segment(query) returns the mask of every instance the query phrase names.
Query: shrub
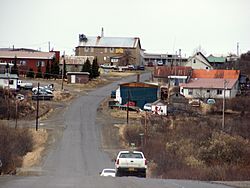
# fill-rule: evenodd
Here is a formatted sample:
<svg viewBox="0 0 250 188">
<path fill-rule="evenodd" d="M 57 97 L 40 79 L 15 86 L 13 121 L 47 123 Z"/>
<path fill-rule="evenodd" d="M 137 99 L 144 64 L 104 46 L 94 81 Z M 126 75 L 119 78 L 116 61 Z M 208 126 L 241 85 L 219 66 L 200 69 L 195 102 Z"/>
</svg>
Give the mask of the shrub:
<svg viewBox="0 0 250 188">
<path fill-rule="evenodd" d="M 2 125 L 0 125 L 0 158 L 2 162 L 3 166 L 2 165 L 1 171 L 6 174 L 11 174 L 15 173 L 16 167 L 20 167 L 22 163 L 22 158 L 26 153 L 31 151 L 33 146 L 31 134 L 30 136 L 28 129 L 15 129 Z"/>
</svg>

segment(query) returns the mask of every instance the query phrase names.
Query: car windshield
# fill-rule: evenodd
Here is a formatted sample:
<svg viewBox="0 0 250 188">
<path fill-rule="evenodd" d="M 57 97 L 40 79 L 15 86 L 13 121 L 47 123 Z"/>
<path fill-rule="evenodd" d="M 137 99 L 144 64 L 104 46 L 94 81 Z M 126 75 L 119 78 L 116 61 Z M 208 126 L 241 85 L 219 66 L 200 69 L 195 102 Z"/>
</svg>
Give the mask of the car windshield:
<svg viewBox="0 0 250 188">
<path fill-rule="evenodd" d="M 143 158 L 141 154 L 139 153 L 121 153 L 119 157 L 120 158 Z"/>
</svg>

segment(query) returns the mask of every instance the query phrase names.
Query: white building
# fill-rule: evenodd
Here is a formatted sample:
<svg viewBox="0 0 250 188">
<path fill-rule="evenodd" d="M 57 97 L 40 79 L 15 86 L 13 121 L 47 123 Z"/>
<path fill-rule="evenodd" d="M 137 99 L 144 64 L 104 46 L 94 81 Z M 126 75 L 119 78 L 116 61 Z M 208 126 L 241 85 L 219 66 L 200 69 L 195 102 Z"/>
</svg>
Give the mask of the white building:
<svg viewBox="0 0 250 188">
<path fill-rule="evenodd" d="M 220 78 L 222 79 L 216 78 L 192 78 L 189 83 L 186 83 L 180 84 L 180 93 L 186 97 L 184 98 L 197 98 L 201 99 L 208 98 L 223 98 L 224 96 L 224 91 L 225 93 L 225 98 L 232 98 L 236 97 L 237 93 L 238 93 L 239 83 L 238 79 L 226 79 Z"/>
<path fill-rule="evenodd" d="M 0 74 L 0 88 L 6 89 L 17 90 L 18 80 L 18 76 L 15 74 Z"/>
<path fill-rule="evenodd" d="M 197 52 L 196 54 L 189 58 L 186 64 L 184 65 L 187 66 L 192 67 L 192 69 L 209 69 L 207 70 L 213 69 L 212 65 L 210 64 L 208 60 L 201 52 Z"/>
</svg>

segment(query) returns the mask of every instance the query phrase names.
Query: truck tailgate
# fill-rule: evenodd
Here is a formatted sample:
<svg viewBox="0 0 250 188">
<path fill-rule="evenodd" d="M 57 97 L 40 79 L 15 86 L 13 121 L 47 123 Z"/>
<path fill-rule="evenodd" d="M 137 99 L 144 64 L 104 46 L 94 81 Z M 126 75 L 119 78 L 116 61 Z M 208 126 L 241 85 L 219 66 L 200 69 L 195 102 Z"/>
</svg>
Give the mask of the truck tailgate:
<svg viewBox="0 0 250 188">
<path fill-rule="evenodd" d="M 120 159 L 120 167 L 131 167 L 140 168 L 145 166 L 144 161 L 144 159 L 128 158 L 124 159 Z"/>
</svg>

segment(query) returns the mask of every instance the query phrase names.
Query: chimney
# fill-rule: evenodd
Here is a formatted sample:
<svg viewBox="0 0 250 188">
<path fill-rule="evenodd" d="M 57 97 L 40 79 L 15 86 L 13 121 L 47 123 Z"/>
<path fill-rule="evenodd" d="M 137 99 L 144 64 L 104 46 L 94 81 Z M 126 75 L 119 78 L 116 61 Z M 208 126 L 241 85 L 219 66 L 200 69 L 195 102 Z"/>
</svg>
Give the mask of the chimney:
<svg viewBox="0 0 250 188">
<path fill-rule="evenodd" d="M 101 37 L 104 37 L 104 31 L 103 26 L 101 32 Z"/>
<path fill-rule="evenodd" d="M 140 82 L 140 74 L 137 74 L 137 82 Z"/>
</svg>

